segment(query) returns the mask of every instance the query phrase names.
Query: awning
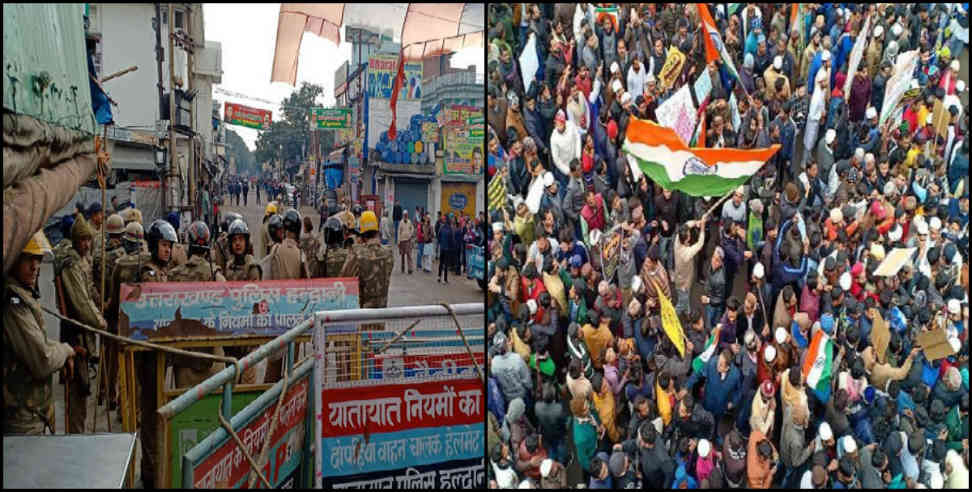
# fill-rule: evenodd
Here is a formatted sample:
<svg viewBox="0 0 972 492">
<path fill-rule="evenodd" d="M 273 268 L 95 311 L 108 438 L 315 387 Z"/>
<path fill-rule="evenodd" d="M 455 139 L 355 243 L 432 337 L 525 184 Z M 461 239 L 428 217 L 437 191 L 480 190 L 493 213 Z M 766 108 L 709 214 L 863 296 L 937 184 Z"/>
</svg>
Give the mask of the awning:
<svg viewBox="0 0 972 492">
<path fill-rule="evenodd" d="M 280 9 L 275 50 L 270 82 L 284 82 L 294 85 L 296 81 L 299 51 L 303 32 L 311 32 L 336 44 L 340 44 L 340 30 L 342 26 L 366 29 L 381 33 L 391 32 L 394 40 L 401 43 L 405 59 L 415 60 L 453 52 L 469 47 L 483 47 L 485 8 L 485 3 L 391 4 L 379 4 L 383 9 L 380 15 L 375 15 L 376 4 L 314 4 L 282 3 Z"/>
<path fill-rule="evenodd" d="M 429 174 L 429 175 L 410 173 L 382 173 L 378 178 L 382 178 L 386 176 L 394 179 L 403 178 L 409 178 L 421 180 L 426 181 L 430 181 L 436 176 Z"/>
<path fill-rule="evenodd" d="M 446 183 L 452 182 L 463 183 L 477 183 L 484 178 L 481 176 L 477 177 L 475 176 L 456 174 L 441 175 L 441 182 Z"/>
<path fill-rule="evenodd" d="M 155 161 L 154 149 L 146 148 L 138 148 L 125 146 L 120 144 L 116 144 L 111 155 L 111 167 L 115 169 L 119 169 L 143 171 L 158 171 Z"/>
</svg>

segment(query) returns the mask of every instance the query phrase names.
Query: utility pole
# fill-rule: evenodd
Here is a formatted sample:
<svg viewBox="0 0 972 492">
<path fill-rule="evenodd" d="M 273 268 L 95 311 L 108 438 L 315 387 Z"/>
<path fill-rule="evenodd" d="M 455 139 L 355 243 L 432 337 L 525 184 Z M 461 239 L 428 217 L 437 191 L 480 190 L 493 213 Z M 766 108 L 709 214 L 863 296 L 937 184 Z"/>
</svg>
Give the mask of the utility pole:
<svg viewBox="0 0 972 492">
<path fill-rule="evenodd" d="M 177 157 L 176 152 L 176 143 L 174 126 L 177 119 L 175 99 L 175 76 L 174 71 L 175 67 L 174 58 L 174 6 L 170 3 L 168 7 L 169 49 L 169 100 L 170 113 L 169 126 L 169 166 L 166 176 L 166 180 L 168 187 L 168 192 L 172 194 L 176 162 Z M 178 205 L 174 202 L 168 204 L 170 211 Z"/>
<path fill-rule="evenodd" d="M 195 130 L 196 126 L 195 115 L 195 96 L 190 103 L 190 122 L 189 120 L 190 134 L 188 152 L 189 163 L 188 168 L 189 176 L 187 181 L 189 206 L 192 208 L 192 214 L 194 218 L 200 216 L 196 210 L 198 202 L 196 198 L 197 188 L 196 182 L 199 179 L 197 157 L 195 152 L 196 138 Z M 185 25 L 188 31 L 186 36 L 188 40 L 185 44 L 184 48 L 187 52 L 187 57 L 188 63 L 186 77 L 186 90 L 188 94 L 191 94 L 192 89 L 194 53 L 194 43 L 191 4 L 186 4 Z"/>
<path fill-rule="evenodd" d="M 311 141 L 311 150 L 313 162 L 312 167 L 314 170 L 314 178 L 311 191 L 315 208 L 319 208 L 318 184 L 320 179 L 320 151 L 318 130 L 313 126 L 316 122 L 312 120 L 311 123 Z"/>
<path fill-rule="evenodd" d="M 157 84 L 159 96 L 159 104 L 161 104 L 164 92 L 163 81 L 163 74 L 162 63 L 163 57 L 161 39 L 162 22 L 161 11 L 161 3 L 155 3 L 155 15 L 156 53 L 156 57 L 158 73 L 158 82 Z M 162 179 L 162 206 L 163 210 L 167 209 L 167 204 L 168 200 L 167 193 L 167 179 Z M 168 175 L 168 165 L 166 168 L 164 176 Z M 170 124 L 171 122 L 171 113 L 170 115 Z"/>
</svg>

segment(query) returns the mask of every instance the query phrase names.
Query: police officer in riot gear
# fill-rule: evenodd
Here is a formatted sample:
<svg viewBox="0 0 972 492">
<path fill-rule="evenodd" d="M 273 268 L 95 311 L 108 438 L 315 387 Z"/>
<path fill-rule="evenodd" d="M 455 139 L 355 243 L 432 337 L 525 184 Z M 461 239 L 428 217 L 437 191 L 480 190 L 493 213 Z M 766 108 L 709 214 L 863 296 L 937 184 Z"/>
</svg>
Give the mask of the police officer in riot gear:
<svg viewBox="0 0 972 492">
<path fill-rule="evenodd" d="M 340 219 L 333 216 L 327 219 L 324 229 L 325 242 L 326 246 L 323 254 L 319 259 L 324 266 L 325 274 L 324 276 L 330 278 L 335 277 L 339 277 L 343 266 L 346 261 L 349 250 L 345 242 L 345 233 L 344 226 Z"/>
<path fill-rule="evenodd" d="M 250 247 L 250 232 L 246 222 L 241 219 L 237 219 L 230 223 L 226 232 L 231 257 L 227 263 L 225 277 L 231 281 L 259 281 L 261 276 L 261 269 L 252 255 L 248 253 Z"/>
</svg>

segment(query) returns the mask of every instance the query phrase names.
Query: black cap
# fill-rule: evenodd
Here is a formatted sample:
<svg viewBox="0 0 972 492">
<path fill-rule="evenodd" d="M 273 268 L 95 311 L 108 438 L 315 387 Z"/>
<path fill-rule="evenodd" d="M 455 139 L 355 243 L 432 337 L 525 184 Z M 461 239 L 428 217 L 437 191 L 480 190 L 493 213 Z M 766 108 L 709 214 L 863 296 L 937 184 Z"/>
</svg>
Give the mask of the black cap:
<svg viewBox="0 0 972 492">
<path fill-rule="evenodd" d="M 826 270 L 834 270 L 836 267 L 836 262 L 835 258 L 831 256 L 832 257 L 827 257 L 824 263 L 825 269 Z"/>
</svg>

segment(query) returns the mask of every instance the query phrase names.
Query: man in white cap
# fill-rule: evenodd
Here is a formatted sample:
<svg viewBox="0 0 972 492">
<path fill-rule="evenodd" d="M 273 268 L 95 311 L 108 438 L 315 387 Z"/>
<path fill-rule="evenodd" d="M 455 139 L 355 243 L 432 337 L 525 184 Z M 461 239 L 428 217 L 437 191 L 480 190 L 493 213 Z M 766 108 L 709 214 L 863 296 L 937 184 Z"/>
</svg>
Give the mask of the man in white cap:
<svg viewBox="0 0 972 492">
<path fill-rule="evenodd" d="M 559 194 L 559 188 L 558 183 L 551 172 L 547 171 L 541 177 L 544 190 L 540 203 L 540 210 L 551 210 L 558 227 L 564 223 L 564 215 L 562 205 L 562 200 Z"/>
<path fill-rule="evenodd" d="M 865 117 L 868 121 L 868 122 L 872 124 L 876 124 L 878 116 L 877 111 L 874 106 L 869 106 L 865 112 Z"/>
<path fill-rule="evenodd" d="M 836 131 L 831 128 L 826 131 L 823 138 L 816 145 L 814 155 L 818 165 L 818 172 L 824 182 L 827 183 L 827 191 L 824 195 L 831 195 L 835 192 L 839 183 L 836 171 L 834 151 L 836 135 Z M 808 125 L 807 130 L 809 133 L 811 121 L 808 120 Z"/>
<path fill-rule="evenodd" d="M 567 121 L 566 113 L 561 109 L 556 114 L 554 119 L 555 129 L 552 133 L 550 139 L 550 147 L 551 159 L 557 172 L 561 176 L 556 176 L 562 183 L 567 181 L 567 178 L 570 174 L 570 161 L 581 158 L 581 139 L 575 125 L 571 122 Z"/>
<path fill-rule="evenodd" d="M 963 321 L 961 307 L 961 301 L 953 298 L 948 300 L 947 305 L 948 319 L 947 330 L 948 338 L 958 340 L 959 332 L 964 332 L 965 328 Z M 961 346 L 959 343 L 959 349 Z"/>
<path fill-rule="evenodd" d="M 542 489 L 556 489 L 567 488 L 567 475 L 564 466 L 558 462 L 548 458 L 542 461 L 540 467 L 541 478 L 540 483 Z"/>
<path fill-rule="evenodd" d="M 775 99 L 776 95 L 776 80 L 781 79 L 784 81 L 783 88 L 780 92 L 784 94 L 790 94 L 789 79 L 782 71 L 783 67 L 783 57 L 780 55 L 776 55 L 771 66 L 764 71 L 764 79 L 766 87 L 766 98 L 769 100 Z"/>
<path fill-rule="evenodd" d="M 953 59 L 949 65 L 949 69 L 942 74 L 938 86 L 944 89 L 947 95 L 951 95 L 956 93 L 956 86 L 960 72 L 960 63 L 958 59 Z"/>
<path fill-rule="evenodd" d="M 837 442 L 830 425 L 828 422 L 824 421 L 819 425 L 817 437 L 814 440 L 815 448 L 815 452 L 823 451 L 827 453 L 828 456 L 836 456 L 836 446 Z M 832 458 L 827 467 L 835 469 L 837 464 L 836 460 Z"/>
<path fill-rule="evenodd" d="M 750 282 L 753 286 L 753 290 L 756 292 L 761 311 L 765 310 L 766 305 L 764 300 L 769 294 L 768 284 L 765 280 L 766 273 L 764 264 L 760 261 L 755 263 L 753 268 Z M 763 320 L 763 325 L 768 335 L 768 328 L 765 328 L 767 320 Z M 768 237 L 766 242 L 769 242 Z"/>
<path fill-rule="evenodd" d="M 804 148 L 807 150 L 814 149 L 817 142 L 819 127 L 825 111 L 826 105 L 826 98 L 829 92 L 829 68 L 830 52 L 825 49 L 822 52 L 821 59 L 826 60 L 820 67 L 814 77 L 813 85 L 807 89 L 812 90 L 805 132 L 804 143 Z"/>
<path fill-rule="evenodd" d="M 877 76 L 879 70 L 883 52 L 884 44 L 884 27 L 880 25 L 876 25 L 873 30 L 872 38 L 865 52 L 864 59 L 867 75 L 872 79 Z"/>
<path fill-rule="evenodd" d="M 721 217 L 724 220 L 730 220 L 737 223 L 745 223 L 747 215 L 747 207 L 744 199 L 745 193 L 745 185 L 741 185 L 734 190 L 732 199 L 725 202 L 722 208 Z"/>
</svg>

